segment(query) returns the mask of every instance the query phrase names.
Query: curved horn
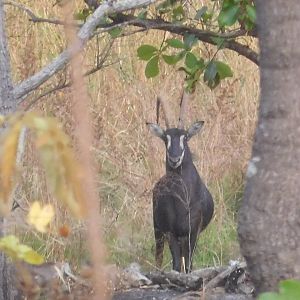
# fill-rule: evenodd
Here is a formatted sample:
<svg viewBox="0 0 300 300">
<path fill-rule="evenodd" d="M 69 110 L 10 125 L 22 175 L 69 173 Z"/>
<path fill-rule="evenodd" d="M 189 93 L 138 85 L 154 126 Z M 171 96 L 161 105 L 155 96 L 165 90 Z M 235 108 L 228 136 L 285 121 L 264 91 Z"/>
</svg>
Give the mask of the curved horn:
<svg viewBox="0 0 300 300">
<path fill-rule="evenodd" d="M 157 123 L 158 125 L 159 117 L 159 106 L 161 105 L 164 116 L 166 127 L 166 128 L 170 128 L 170 122 L 168 116 L 166 104 L 164 98 L 160 96 L 158 96 L 157 99 Z"/>
<path fill-rule="evenodd" d="M 184 128 L 184 124 L 186 112 L 188 103 L 190 99 L 190 94 L 183 89 L 183 91 L 180 104 L 180 111 L 178 123 L 178 126 L 176 126 L 180 129 L 182 129 Z"/>
</svg>

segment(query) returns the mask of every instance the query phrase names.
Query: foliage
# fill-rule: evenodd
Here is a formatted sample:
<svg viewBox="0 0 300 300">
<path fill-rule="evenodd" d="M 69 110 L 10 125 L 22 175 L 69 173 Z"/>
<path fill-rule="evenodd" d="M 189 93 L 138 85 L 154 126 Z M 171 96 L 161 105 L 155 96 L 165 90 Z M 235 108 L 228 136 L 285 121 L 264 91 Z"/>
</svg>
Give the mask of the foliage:
<svg viewBox="0 0 300 300">
<path fill-rule="evenodd" d="M 279 293 L 275 293 L 271 292 L 261 294 L 258 299 L 259 300 L 291 300 L 300 299 L 300 281 L 296 280 L 284 280 L 279 283 Z"/>
<path fill-rule="evenodd" d="M 166 40 L 163 46 L 159 49 L 151 45 L 146 44 L 139 47 L 137 51 L 137 54 L 140 59 L 147 61 L 145 72 L 146 78 L 151 78 L 157 76 L 159 73 L 159 60 L 161 59 L 166 63 L 170 65 L 174 65 L 183 60 L 183 65 L 178 70 L 184 71 L 186 78 L 187 89 L 191 91 L 195 86 L 201 75 L 204 74 L 204 80 L 210 88 L 214 88 L 219 84 L 220 80 L 233 75 L 229 66 L 223 62 L 212 60 L 204 61 L 204 59 L 197 57 L 195 53 L 192 52 L 192 46 L 199 41 L 192 35 L 186 35 L 183 41 L 174 38 Z M 178 49 L 177 53 L 172 55 L 164 54 L 171 48 Z"/>
<path fill-rule="evenodd" d="M 69 145 L 69 140 L 53 118 L 44 118 L 32 113 L 28 113 L 23 115 L 15 115 L 7 118 L 7 128 L 2 141 L 0 167 L 0 174 L 1 178 L 0 187 L 0 206 L 2 214 L 8 212 L 10 196 L 13 191 L 16 168 L 16 159 L 19 139 L 23 126 L 31 129 L 35 135 L 35 145 L 40 155 L 40 159 L 44 166 L 49 185 L 53 191 L 54 195 L 64 203 L 76 217 L 81 217 L 84 212 L 84 207 L 82 201 L 83 197 L 83 193 L 81 185 L 81 173 L 74 157 L 74 154 Z"/>
<path fill-rule="evenodd" d="M 69 145 L 69 140 L 56 121 L 52 118 L 43 118 L 34 113 L 27 113 L 23 114 L 16 114 L 6 117 L 0 117 L 1 123 L 6 125 L 5 134 L 2 136 L 0 154 L 1 152 L 0 169 L 1 185 L 0 200 L 1 215 L 6 214 L 10 208 L 10 199 L 13 195 L 15 180 L 17 169 L 16 162 L 20 136 L 22 128 L 26 127 L 32 131 L 34 135 L 35 145 L 40 155 L 40 159 L 44 166 L 49 185 L 57 199 L 61 200 L 76 217 L 82 217 L 84 212 L 84 207 L 82 201 L 81 173 L 72 150 Z M 3 237 L 0 241 L 0 249 L 15 260 L 23 260 L 29 263 L 35 264 L 39 264 L 43 262 L 43 258 L 31 248 L 20 243 L 17 237 L 13 235 Z M 48 226 L 54 216 L 54 210 L 53 205 L 49 204 L 42 206 L 37 200 L 31 205 L 27 218 L 28 224 L 33 225 L 37 231 L 44 233 L 48 231 Z M 61 235 L 66 237 L 69 233 L 69 228 L 65 225 L 60 228 Z"/>
<path fill-rule="evenodd" d="M 14 260 L 22 260 L 28 263 L 33 264 L 39 264 L 43 263 L 44 260 L 42 256 L 41 256 L 31 248 L 28 246 L 20 243 L 17 237 L 13 235 L 7 235 L 9 236 L 2 237 L 0 240 L 0 250 L 4 252 L 10 257 Z"/>
<path fill-rule="evenodd" d="M 194 22 L 200 22 L 202 26 L 208 30 L 212 27 L 212 23 L 217 15 L 217 28 L 210 38 L 217 46 L 217 50 L 211 58 L 207 59 L 196 51 L 199 42 L 197 37 L 193 34 L 185 34 L 183 39 L 177 38 L 172 38 L 164 40 L 159 48 L 155 46 L 146 44 L 140 46 L 137 50 L 138 57 L 142 60 L 147 61 L 145 72 L 146 78 L 153 78 L 159 74 L 159 70 L 160 60 L 169 65 L 176 65 L 181 62 L 178 70 L 185 72 L 186 89 L 192 92 L 202 73 L 204 82 L 212 89 L 216 87 L 223 79 L 234 76 L 231 69 L 225 62 L 218 61 L 215 59 L 217 52 L 225 46 L 227 41 L 220 33 L 224 32 L 227 28 L 235 26 L 239 23 L 239 27 L 248 31 L 253 30 L 255 26 L 256 16 L 256 12 L 254 4 L 252 0 L 224 0 L 218 13 L 214 8 L 209 9 L 206 5 L 198 9 L 193 19 Z M 182 25 L 190 25 L 190 16 L 188 16 L 187 8 L 175 1 L 168 0 L 155 7 L 159 14 L 163 15 L 165 19 L 175 24 L 179 23 Z"/>
<path fill-rule="evenodd" d="M 238 21 L 241 27 L 247 30 L 251 30 L 254 28 L 256 19 L 256 12 L 255 7 L 253 1 L 249 0 L 224 0 L 222 6 L 221 10 L 218 17 L 218 21 L 220 28 L 228 26 L 234 26 Z"/>
<path fill-rule="evenodd" d="M 181 61 L 182 63 L 178 70 L 184 71 L 186 78 L 186 86 L 189 91 L 193 90 L 201 75 L 203 74 L 204 81 L 212 89 L 218 85 L 221 79 L 234 76 L 230 68 L 226 63 L 218 61 L 214 59 L 205 61 L 203 58 L 198 58 L 196 54 L 192 51 L 192 47 L 197 44 L 198 40 L 194 35 L 186 35 L 182 41 L 175 38 L 165 40 L 161 48 L 159 49 L 151 45 L 144 44 L 138 48 L 137 53 L 138 57 L 142 60 L 147 61 L 145 72 L 146 78 L 151 78 L 157 76 L 159 73 L 159 61 L 161 60 L 170 65 L 174 65 Z M 177 49 L 176 53 L 171 55 L 167 54 L 169 49 Z"/>
</svg>

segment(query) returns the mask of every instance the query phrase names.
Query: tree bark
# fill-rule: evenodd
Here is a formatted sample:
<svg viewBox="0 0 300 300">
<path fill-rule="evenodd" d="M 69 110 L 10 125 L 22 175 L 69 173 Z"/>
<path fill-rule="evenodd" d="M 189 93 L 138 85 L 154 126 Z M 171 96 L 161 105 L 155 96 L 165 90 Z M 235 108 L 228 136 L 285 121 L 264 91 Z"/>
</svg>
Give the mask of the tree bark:
<svg viewBox="0 0 300 300">
<path fill-rule="evenodd" d="M 270 290 L 275 290 L 280 280 L 290 278 L 300 278 L 300 207 L 299 203 L 300 187 L 299 181 L 300 167 L 300 86 L 299 82 L 300 74 L 300 49 L 299 45 L 300 27 L 300 0 L 275 0 L 271 1 L 257 0 L 258 26 L 258 32 L 261 52 L 260 67 L 261 98 L 258 123 L 255 135 L 252 158 L 248 167 L 245 193 L 239 216 L 239 225 L 238 229 L 242 253 L 245 257 L 253 280 L 258 293 Z"/>
<path fill-rule="evenodd" d="M 0 0 L 0 114 L 5 115 L 11 112 L 16 110 L 17 102 L 13 94 L 13 87 L 11 78 L 10 67 L 10 60 L 7 48 L 7 44 L 5 30 L 5 16 L 3 8 L 3 4 L 2 0 Z M 12 271 L 12 266 L 8 262 L 6 257 L 3 252 L 0 252 L 0 300 L 5 300 L 18 299 L 19 297 L 18 293 L 13 285 L 13 279 L 11 275 Z M 4 224 L 5 220 L 2 218 L 0 218 L 0 237 L 2 237 L 4 232 Z M 3 128 L 0 128 L 0 134 L 3 130 Z"/>
</svg>

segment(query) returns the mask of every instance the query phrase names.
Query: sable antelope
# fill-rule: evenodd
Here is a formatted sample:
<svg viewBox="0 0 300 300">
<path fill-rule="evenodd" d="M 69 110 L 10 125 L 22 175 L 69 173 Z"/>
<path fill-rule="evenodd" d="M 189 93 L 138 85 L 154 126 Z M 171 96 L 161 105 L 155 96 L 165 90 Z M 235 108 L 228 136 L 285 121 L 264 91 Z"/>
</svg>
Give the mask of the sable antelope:
<svg viewBox="0 0 300 300">
<path fill-rule="evenodd" d="M 184 92 L 181 100 L 180 109 L 180 115 L 177 128 L 170 128 L 163 99 L 158 98 L 157 105 L 157 124 L 147 123 L 152 134 L 162 139 L 165 144 L 166 150 L 166 173 L 155 185 L 153 192 L 153 212 L 154 230 L 156 245 L 156 249 L 155 258 L 157 267 L 161 268 L 163 259 L 164 241 L 167 236 L 173 262 L 173 270 L 180 271 L 190 272 L 192 267 L 192 258 L 196 243 L 197 238 L 200 232 L 204 230 L 209 223 L 213 215 L 214 207 L 212 196 L 201 179 L 192 160 L 192 156 L 187 142 L 202 129 L 204 122 L 202 121 L 195 122 L 188 130 L 184 130 L 184 124 L 183 120 L 188 99 L 188 95 Z M 167 128 L 164 130 L 158 125 L 159 113 L 159 104 L 161 104 L 164 114 Z"/>
</svg>

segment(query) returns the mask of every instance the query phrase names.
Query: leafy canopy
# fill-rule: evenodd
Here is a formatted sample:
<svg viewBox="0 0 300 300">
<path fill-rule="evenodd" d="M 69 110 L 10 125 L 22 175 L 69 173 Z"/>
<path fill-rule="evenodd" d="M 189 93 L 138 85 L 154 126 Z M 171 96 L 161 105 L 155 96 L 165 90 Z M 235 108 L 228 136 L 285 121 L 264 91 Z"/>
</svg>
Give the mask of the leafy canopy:
<svg viewBox="0 0 300 300">
<path fill-rule="evenodd" d="M 165 20 L 176 25 L 194 27 L 200 26 L 207 30 L 207 39 L 217 46 L 215 53 L 208 58 L 199 51 L 199 39 L 195 34 L 187 33 L 180 36 L 164 39 L 159 47 L 155 45 L 143 44 L 137 50 L 137 55 L 141 60 L 146 61 L 145 74 L 146 78 L 152 78 L 158 75 L 160 71 L 160 64 L 165 63 L 169 65 L 178 66 L 178 70 L 184 72 L 186 85 L 187 90 L 191 91 L 195 88 L 195 84 L 202 78 L 205 83 L 212 89 L 216 87 L 223 79 L 234 76 L 229 65 L 216 59 L 216 55 L 218 51 L 225 48 L 228 41 L 235 39 L 230 35 L 226 36 L 226 31 L 230 32 L 238 30 L 250 31 L 255 28 L 256 14 L 256 10 L 252 0 L 233 0 L 215 1 L 215 4 L 210 7 L 206 6 L 201 7 L 195 11 L 193 15 L 189 13 L 187 8 L 179 1 L 166 0 L 156 7 L 156 13 Z M 203 31 L 204 36 L 206 31 Z"/>
</svg>

